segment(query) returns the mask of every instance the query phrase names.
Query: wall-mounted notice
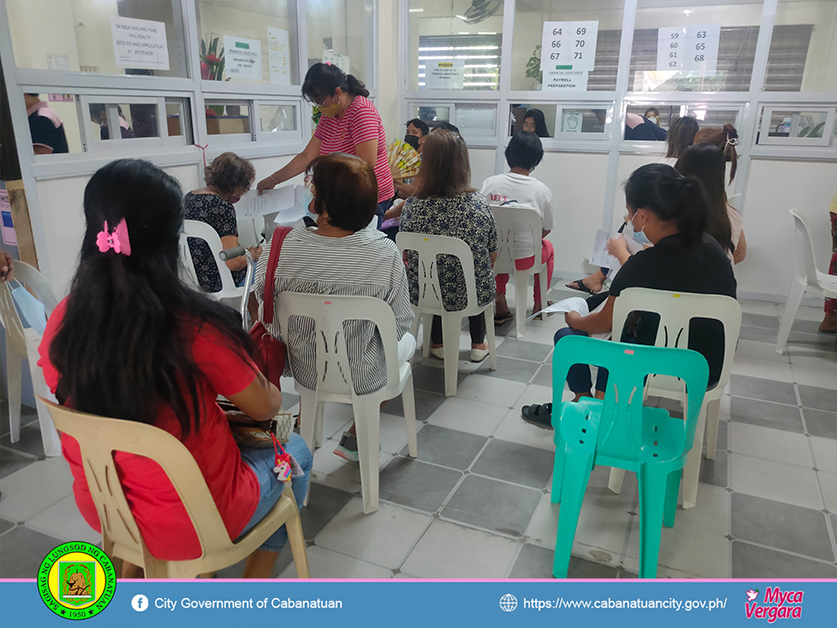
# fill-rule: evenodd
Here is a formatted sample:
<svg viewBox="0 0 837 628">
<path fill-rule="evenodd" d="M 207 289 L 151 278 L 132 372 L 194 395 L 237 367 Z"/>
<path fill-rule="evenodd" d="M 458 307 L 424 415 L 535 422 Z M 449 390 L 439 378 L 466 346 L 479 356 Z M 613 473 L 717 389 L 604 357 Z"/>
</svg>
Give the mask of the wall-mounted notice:
<svg viewBox="0 0 837 628">
<path fill-rule="evenodd" d="M 110 20 L 114 45 L 115 63 L 116 67 L 125 68 L 170 70 L 165 27 L 163 22 L 111 16 Z"/>
<path fill-rule="evenodd" d="M 579 110 L 564 110 L 562 113 L 562 124 L 561 131 L 565 133 L 582 133 L 583 111 Z"/>
<path fill-rule="evenodd" d="M 74 94 L 57 94 L 49 93 L 48 96 L 48 102 L 74 102 Z"/>
<path fill-rule="evenodd" d="M 224 36 L 224 48 L 226 77 L 229 78 L 260 81 L 262 77 L 261 42 L 257 40 L 253 40 L 228 36 Z"/>
<path fill-rule="evenodd" d="M 658 32 L 657 71 L 677 71 L 694 73 L 695 76 L 714 77 L 716 73 L 720 33 L 720 25 L 709 25 L 661 28 Z"/>
<path fill-rule="evenodd" d="M 597 41 L 598 21 L 564 21 L 554 22 L 550 21 L 543 24 L 541 59 L 541 70 L 543 74 L 542 90 L 587 90 L 587 73 L 594 69 Z"/>
<path fill-rule="evenodd" d="M 350 74 L 350 58 L 346 55 L 342 55 L 331 50 L 325 50 L 323 53 L 322 62 L 337 66 L 339 68 L 346 74 Z"/>
<path fill-rule="evenodd" d="M 425 79 L 423 89 L 435 89 L 440 90 L 463 89 L 464 85 L 464 59 L 441 60 L 431 60 L 426 62 L 425 75 Z"/>
<path fill-rule="evenodd" d="M 274 84 L 281 84 L 290 85 L 290 66 L 289 43 L 289 34 L 287 30 L 268 27 L 269 67 L 270 65 L 270 82 Z"/>
</svg>

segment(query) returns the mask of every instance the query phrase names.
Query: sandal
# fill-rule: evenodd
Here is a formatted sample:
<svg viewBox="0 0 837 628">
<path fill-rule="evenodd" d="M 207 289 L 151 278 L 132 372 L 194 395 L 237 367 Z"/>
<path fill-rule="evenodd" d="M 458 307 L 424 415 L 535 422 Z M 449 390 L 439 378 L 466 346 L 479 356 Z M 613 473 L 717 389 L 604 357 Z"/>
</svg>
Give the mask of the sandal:
<svg viewBox="0 0 837 628">
<path fill-rule="evenodd" d="M 521 412 L 522 417 L 525 421 L 535 425 L 544 429 L 553 429 L 551 420 L 552 416 L 552 403 L 536 404 L 523 406 Z"/>
<path fill-rule="evenodd" d="M 590 295 L 597 294 L 589 288 L 583 283 L 583 279 L 580 279 L 564 285 L 569 288 L 575 290 L 584 292 Z"/>
<path fill-rule="evenodd" d="M 541 321 L 545 321 L 547 317 L 551 316 L 555 314 L 555 312 L 549 312 L 545 314 L 541 313 L 533 317 L 533 320 Z M 554 304 L 554 301 L 548 300 L 547 299 L 547 303 L 546 308 Z"/>
<path fill-rule="evenodd" d="M 514 314 L 510 311 L 505 314 L 494 314 L 494 325 L 501 325 L 514 319 Z"/>
</svg>

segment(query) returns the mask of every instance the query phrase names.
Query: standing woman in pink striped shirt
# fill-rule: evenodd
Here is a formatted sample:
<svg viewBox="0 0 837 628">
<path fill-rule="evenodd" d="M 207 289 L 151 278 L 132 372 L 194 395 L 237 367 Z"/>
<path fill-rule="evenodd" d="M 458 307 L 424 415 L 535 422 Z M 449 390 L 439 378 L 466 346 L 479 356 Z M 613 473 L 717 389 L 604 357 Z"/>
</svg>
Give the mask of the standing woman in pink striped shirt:
<svg viewBox="0 0 837 628">
<path fill-rule="evenodd" d="M 391 205 L 395 195 L 394 185 L 387 158 L 386 138 L 381 119 L 373 103 L 368 99 L 369 93 L 362 82 L 331 64 L 318 63 L 309 68 L 302 87 L 303 98 L 317 106 L 322 115 L 313 136 L 304 150 L 283 167 L 258 183 L 257 188 L 260 193 L 304 172 L 312 160 L 321 155 L 341 152 L 360 157 L 372 167 L 375 173 L 378 189 L 378 227 L 384 213 Z"/>
</svg>

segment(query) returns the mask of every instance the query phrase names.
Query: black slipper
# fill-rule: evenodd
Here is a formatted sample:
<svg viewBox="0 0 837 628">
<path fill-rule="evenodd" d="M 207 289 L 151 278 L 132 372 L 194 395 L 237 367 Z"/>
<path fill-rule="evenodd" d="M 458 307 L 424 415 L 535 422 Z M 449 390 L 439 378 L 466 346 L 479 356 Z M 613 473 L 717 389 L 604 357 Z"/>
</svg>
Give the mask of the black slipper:
<svg viewBox="0 0 837 628">
<path fill-rule="evenodd" d="M 510 311 L 506 314 L 495 314 L 494 319 L 494 325 L 501 325 L 514 319 L 514 314 Z"/>
<path fill-rule="evenodd" d="M 567 284 L 566 283 L 566 287 L 575 290 L 581 291 L 592 295 L 597 294 L 594 292 L 583 283 L 583 279 L 580 279 Z"/>
<path fill-rule="evenodd" d="M 522 418 L 526 421 L 539 427 L 552 430 L 553 428 L 551 421 L 552 413 L 552 403 L 536 404 L 523 406 L 521 412 Z"/>
</svg>

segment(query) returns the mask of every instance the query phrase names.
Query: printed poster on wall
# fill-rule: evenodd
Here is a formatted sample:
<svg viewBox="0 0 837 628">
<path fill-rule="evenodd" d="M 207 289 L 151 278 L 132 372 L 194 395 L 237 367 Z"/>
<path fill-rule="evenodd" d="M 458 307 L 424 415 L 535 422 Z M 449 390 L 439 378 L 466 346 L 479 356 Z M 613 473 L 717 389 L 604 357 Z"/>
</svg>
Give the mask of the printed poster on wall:
<svg viewBox="0 0 837 628">
<path fill-rule="evenodd" d="M 680 71 L 695 76 L 710 77 L 715 76 L 716 72 L 720 34 L 720 25 L 703 25 L 695 26 L 661 28 L 658 31 L 657 71 L 668 72 Z"/>
<path fill-rule="evenodd" d="M 598 21 L 550 21 L 543 24 L 541 59 L 541 70 L 543 74 L 542 90 L 586 90 L 588 73 L 594 69 L 597 43 Z"/>
<path fill-rule="evenodd" d="M 290 75 L 289 34 L 287 30 L 269 27 L 268 28 L 269 65 L 270 69 L 270 83 L 290 85 L 291 80 Z"/>
<path fill-rule="evenodd" d="M 121 68 L 170 70 L 165 26 L 163 22 L 111 16 L 110 20 L 114 45 L 115 65 Z"/>
<path fill-rule="evenodd" d="M 451 89 L 463 89 L 464 85 L 464 59 L 454 59 L 452 60 L 431 60 L 426 62 L 425 75 L 425 79 L 423 89 L 450 90 Z"/>
<path fill-rule="evenodd" d="M 350 74 L 350 58 L 346 55 L 342 55 L 331 50 L 325 50 L 323 53 L 322 62 L 337 66 L 339 68 L 346 74 Z"/>
<path fill-rule="evenodd" d="M 228 36 L 224 36 L 225 71 L 227 78 L 261 81 L 262 77 L 261 41 Z"/>
</svg>

